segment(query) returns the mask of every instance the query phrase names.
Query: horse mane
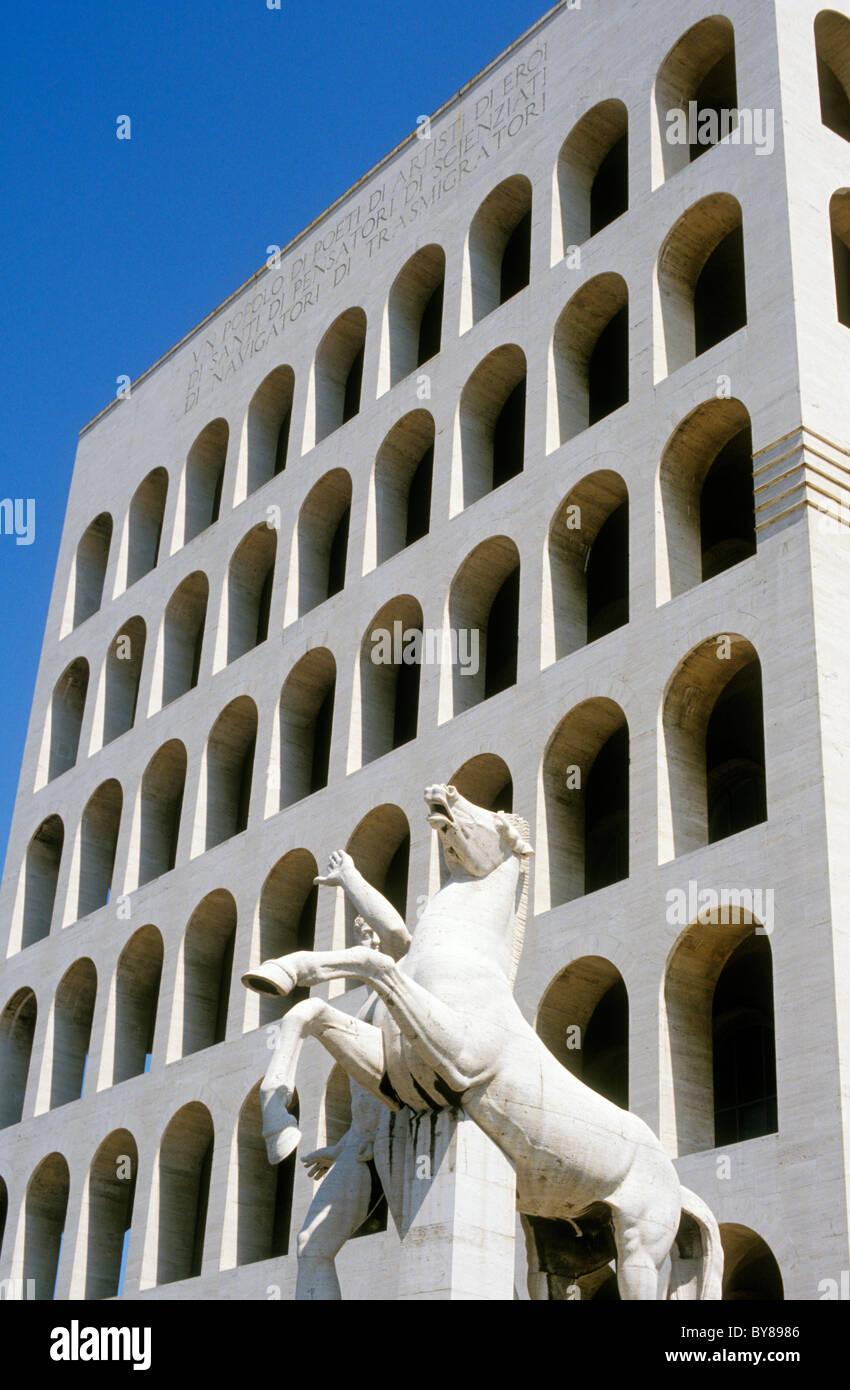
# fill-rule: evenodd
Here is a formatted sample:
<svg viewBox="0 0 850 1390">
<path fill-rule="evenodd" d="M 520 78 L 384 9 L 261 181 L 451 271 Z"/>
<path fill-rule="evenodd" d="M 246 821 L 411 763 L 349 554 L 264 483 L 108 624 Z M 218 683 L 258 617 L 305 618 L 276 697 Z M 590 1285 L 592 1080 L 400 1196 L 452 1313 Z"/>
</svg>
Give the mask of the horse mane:
<svg viewBox="0 0 850 1390">
<path fill-rule="evenodd" d="M 529 860 L 533 850 L 530 843 L 530 829 L 528 821 L 518 815 L 502 812 L 497 817 L 512 851 L 520 858 L 521 889 L 520 896 L 514 919 L 511 968 L 509 978 L 511 985 L 515 983 L 524 942 L 527 917 L 530 867 Z"/>
</svg>

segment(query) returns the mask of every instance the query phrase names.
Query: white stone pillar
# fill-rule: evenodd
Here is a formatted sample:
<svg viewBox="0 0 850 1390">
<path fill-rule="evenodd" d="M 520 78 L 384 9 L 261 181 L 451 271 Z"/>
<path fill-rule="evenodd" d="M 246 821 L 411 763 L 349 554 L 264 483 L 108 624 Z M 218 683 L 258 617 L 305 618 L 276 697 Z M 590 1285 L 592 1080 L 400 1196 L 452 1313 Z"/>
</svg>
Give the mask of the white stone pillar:
<svg viewBox="0 0 850 1390">
<path fill-rule="evenodd" d="M 491 1140 L 462 1112 L 451 1110 L 416 1115 L 406 1109 L 394 1117 L 394 1164 L 403 1163 L 402 1239 L 398 1287 L 398 1300 L 512 1300 L 514 1296 L 514 1250 L 516 1219 L 516 1182 L 512 1165 Z"/>
</svg>

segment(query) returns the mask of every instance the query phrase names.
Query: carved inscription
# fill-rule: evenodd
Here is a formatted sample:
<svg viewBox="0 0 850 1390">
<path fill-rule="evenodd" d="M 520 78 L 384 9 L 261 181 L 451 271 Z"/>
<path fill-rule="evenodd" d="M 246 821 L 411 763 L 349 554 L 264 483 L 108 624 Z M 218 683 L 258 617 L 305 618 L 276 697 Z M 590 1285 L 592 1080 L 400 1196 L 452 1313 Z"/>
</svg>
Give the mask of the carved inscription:
<svg viewBox="0 0 850 1390">
<path fill-rule="evenodd" d="M 186 388 L 184 412 L 188 412 L 252 358 L 291 330 L 332 289 L 341 284 L 358 262 L 376 259 L 395 234 L 429 212 L 545 112 L 547 44 L 541 43 L 483 90 L 469 95 L 455 117 L 436 130 L 422 130 L 392 171 L 362 194 L 360 200 L 317 229 L 263 275 L 254 288 L 195 340 L 192 349 L 193 362 Z"/>
</svg>

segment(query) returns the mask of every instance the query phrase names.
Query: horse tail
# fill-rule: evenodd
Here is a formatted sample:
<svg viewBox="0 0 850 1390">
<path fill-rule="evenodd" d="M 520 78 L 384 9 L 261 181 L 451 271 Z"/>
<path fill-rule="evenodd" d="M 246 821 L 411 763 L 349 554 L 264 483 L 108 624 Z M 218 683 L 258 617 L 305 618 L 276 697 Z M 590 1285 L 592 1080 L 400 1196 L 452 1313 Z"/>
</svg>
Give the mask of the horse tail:
<svg viewBox="0 0 850 1390">
<path fill-rule="evenodd" d="M 703 1200 L 689 1189 L 681 1187 L 681 1204 L 683 1216 L 687 1218 L 695 1225 L 698 1236 L 698 1250 L 694 1251 L 698 1268 L 696 1298 L 702 1301 L 720 1301 L 722 1297 L 722 1280 L 724 1264 L 724 1256 L 718 1224 L 712 1212 Z"/>
</svg>

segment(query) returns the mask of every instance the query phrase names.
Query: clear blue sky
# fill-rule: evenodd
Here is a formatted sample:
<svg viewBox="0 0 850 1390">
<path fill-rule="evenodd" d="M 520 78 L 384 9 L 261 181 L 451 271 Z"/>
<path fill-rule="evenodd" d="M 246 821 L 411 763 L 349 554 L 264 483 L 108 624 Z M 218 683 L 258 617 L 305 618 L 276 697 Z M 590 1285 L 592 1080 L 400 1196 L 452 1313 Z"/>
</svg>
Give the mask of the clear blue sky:
<svg viewBox="0 0 850 1390">
<path fill-rule="evenodd" d="M 431 0 L 426 4 L 379 0 L 366 4 L 281 0 L 281 10 L 268 10 L 266 0 L 77 0 L 6 4 L 0 17 L 0 48 L 6 59 L 0 102 L 4 200 L 0 278 L 4 308 L 0 446 L 0 497 L 36 499 L 36 539 L 27 547 L 0 533 L 0 606 L 5 653 L 0 680 L 0 723 L 6 743 L 0 765 L 0 861 L 5 849 L 79 428 L 114 396 L 119 374 L 136 377 L 260 266 L 270 244 L 284 244 L 414 128 L 418 114 L 431 113 L 551 6 L 544 0 Z M 127 113 L 132 119 L 132 140 L 116 139 L 116 118 Z"/>
</svg>

